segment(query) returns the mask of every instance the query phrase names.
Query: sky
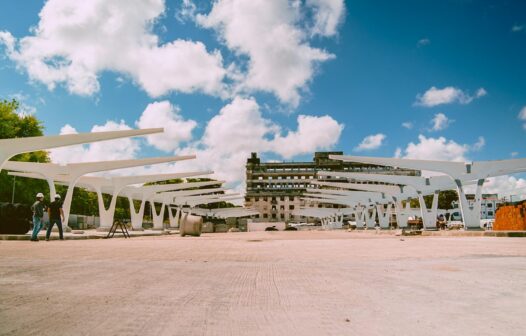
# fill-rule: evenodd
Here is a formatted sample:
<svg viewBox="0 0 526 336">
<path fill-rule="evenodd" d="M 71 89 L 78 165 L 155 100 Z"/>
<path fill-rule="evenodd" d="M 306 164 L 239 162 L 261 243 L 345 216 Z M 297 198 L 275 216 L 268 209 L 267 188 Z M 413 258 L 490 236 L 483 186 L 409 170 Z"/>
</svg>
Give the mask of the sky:
<svg viewBox="0 0 526 336">
<path fill-rule="evenodd" d="M 452 0 L 426 1 L 261 0 L 171 1 L 153 0 L 23 1 L 0 1 L 0 99 L 19 99 L 22 113 L 33 114 L 43 121 L 46 134 L 52 134 L 154 127 L 164 127 L 166 133 L 142 139 L 124 139 L 92 145 L 51 150 L 52 161 L 61 163 L 187 154 L 197 154 L 198 160 L 135 169 L 134 173 L 168 172 L 211 168 L 217 177 L 239 190 L 243 189 L 245 162 L 251 152 L 258 152 L 264 160 L 311 160 L 314 151 L 338 150 L 350 155 L 397 157 L 463 161 L 526 158 L 526 1 L 487 1 Z M 512 194 L 526 191 L 524 174 L 491 179 L 485 191 Z"/>
</svg>

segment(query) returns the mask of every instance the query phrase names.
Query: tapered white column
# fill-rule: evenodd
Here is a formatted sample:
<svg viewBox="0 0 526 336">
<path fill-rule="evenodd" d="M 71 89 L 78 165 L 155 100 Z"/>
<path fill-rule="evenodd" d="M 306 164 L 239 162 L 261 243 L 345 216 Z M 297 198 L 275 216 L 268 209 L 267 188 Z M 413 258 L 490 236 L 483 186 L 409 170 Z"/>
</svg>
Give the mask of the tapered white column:
<svg viewBox="0 0 526 336">
<path fill-rule="evenodd" d="M 130 205 L 130 213 L 131 219 L 132 229 L 136 231 L 142 231 L 143 229 L 142 225 L 143 223 L 144 213 L 146 201 L 145 199 L 142 199 L 138 211 L 135 210 L 135 206 L 134 201 L 129 195 L 128 198 Z"/>
<path fill-rule="evenodd" d="M 365 216 L 365 221 L 367 228 L 375 228 L 376 226 L 376 219 L 375 221 L 376 215 L 376 209 L 374 206 L 371 210 L 371 208 L 366 208 L 364 212 Z"/>
<path fill-rule="evenodd" d="M 150 202 L 152 213 L 153 229 L 156 230 L 163 230 L 164 228 L 164 223 L 163 223 L 166 204 L 165 202 L 162 202 L 161 208 L 159 212 L 157 212 L 155 205 L 155 203 L 152 198 Z"/>
<path fill-rule="evenodd" d="M 389 229 L 390 225 L 390 221 L 392 204 L 388 203 L 386 208 L 385 209 L 383 204 L 377 204 L 376 206 L 377 212 L 380 228 L 385 229 Z"/>
<path fill-rule="evenodd" d="M 477 230 L 481 229 L 480 219 L 481 213 L 481 199 L 482 187 L 485 181 L 484 179 L 478 179 L 477 184 L 474 202 L 469 202 L 467 199 L 463 184 L 460 180 L 455 180 L 456 185 L 457 183 L 457 188 L 462 216 L 462 219 L 466 228 L 466 229 Z"/>
</svg>

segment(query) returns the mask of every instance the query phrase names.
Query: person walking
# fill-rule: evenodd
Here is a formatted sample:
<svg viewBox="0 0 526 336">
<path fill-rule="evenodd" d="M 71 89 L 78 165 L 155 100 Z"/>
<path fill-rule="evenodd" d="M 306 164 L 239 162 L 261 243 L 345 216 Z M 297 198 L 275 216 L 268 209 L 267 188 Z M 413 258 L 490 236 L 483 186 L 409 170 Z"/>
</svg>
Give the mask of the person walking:
<svg viewBox="0 0 526 336">
<path fill-rule="evenodd" d="M 59 232 L 59 239 L 64 241 L 63 234 L 62 222 L 64 219 L 64 214 L 63 212 L 61 198 L 59 194 L 56 194 L 53 202 L 51 202 L 48 208 L 49 224 L 46 233 L 46 241 L 49 241 L 50 234 L 54 224 L 57 224 Z"/>
<path fill-rule="evenodd" d="M 44 198 L 44 196 L 41 192 L 36 195 L 36 201 L 32 206 L 31 208 L 33 212 L 33 229 L 31 239 L 31 241 L 38 241 L 38 234 L 40 231 L 42 227 L 42 219 L 44 215 L 44 207 L 45 207 L 43 202 Z"/>
</svg>

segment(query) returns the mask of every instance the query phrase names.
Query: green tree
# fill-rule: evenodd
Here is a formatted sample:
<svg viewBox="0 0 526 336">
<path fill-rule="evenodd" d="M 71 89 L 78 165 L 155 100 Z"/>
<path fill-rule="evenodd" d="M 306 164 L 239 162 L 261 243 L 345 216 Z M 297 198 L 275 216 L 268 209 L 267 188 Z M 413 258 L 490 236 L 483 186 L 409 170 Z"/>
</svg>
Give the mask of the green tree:
<svg viewBox="0 0 526 336">
<path fill-rule="evenodd" d="M 6 100 L 0 101 L 0 139 L 23 137 L 42 136 L 44 127 L 41 122 L 34 115 L 25 115 L 17 112 L 19 108 L 19 103 L 14 99 L 10 101 Z M 0 174 L 0 202 L 11 202 L 13 195 L 13 183 L 15 187 L 14 201 L 18 203 L 25 203 L 29 204 L 33 202 L 37 192 L 43 192 L 48 191 L 47 182 L 33 179 L 19 178 L 10 177 L 4 169 Z M 43 151 L 20 154 L 10 159 L 15 161 L 38 162 L 49 162 L 48 152 Z"/>
</svg>

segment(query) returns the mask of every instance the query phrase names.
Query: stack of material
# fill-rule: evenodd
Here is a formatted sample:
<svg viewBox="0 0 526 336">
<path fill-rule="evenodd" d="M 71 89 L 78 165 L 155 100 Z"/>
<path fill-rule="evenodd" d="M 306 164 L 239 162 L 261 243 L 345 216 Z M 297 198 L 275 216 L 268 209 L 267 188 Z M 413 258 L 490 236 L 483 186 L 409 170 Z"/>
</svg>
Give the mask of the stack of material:
<svg viewBox="0 0 526 336">
<path fill-rule="evenodd" d="M 512 205 L 502 206 L 497 210 L 494 224 L 493 225 L 493 230 L 498 231 L 522 231 L 526 230 L 526 202 L 518 205 Z"/>
</svg>

